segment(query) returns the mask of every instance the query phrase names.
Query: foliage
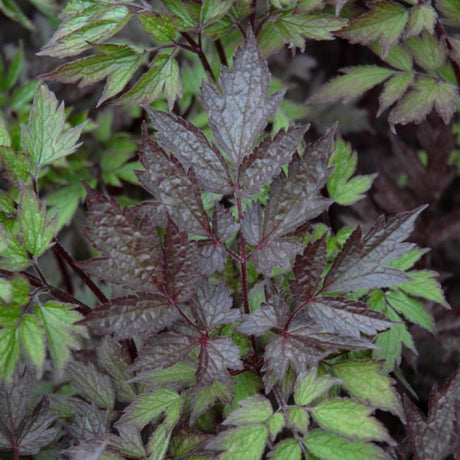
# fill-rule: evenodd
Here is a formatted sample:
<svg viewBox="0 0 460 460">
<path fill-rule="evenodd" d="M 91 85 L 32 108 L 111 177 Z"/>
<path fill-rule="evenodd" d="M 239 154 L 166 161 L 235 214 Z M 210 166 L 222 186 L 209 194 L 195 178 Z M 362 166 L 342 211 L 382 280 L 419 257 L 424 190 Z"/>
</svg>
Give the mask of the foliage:
<svg viewBox="0 0 460 460">
<path fill-rule="evenodd" d="M 458 455 L 460 414 L 458 370 L 440 389 L 432 387 L 426 417 L 416 404 L 407 362 L 414 364 L 425 339 L 435 334 L 447 356 L 460 351 L 456 332 L 460 327 L 426 252 L 458 237 L 458 209 L 445 210 L 446 197 L 458 180 L 458 154 L 450 121 L 456 116 L 460 75 L 459 9 L 449 0 L 426 2 L 382 0 L 365 4 L 353 0 L 187 1 L 130 2 L 98 0 L 70 0 L 64 7 L 53 1 L 30 1 L 47 19 L 12 1 L 0 1 L 1 12 L 28 29 L 46 24 L 55 31 L 35 58 L 20 43 L 0 61 L 0 158 L 4 179 L 0 196 L 0 408 L 0 450 L 7 459 L 180 459 L 342 459 L 441 458 Z M 370 49 L 359 62 L 345 62 L 340 75 L 323 61 L 325 73 L 315 80 L 305 76 L 313 66 L 286 70 L 287 77 L 272 78 L 267 57 L 276 73 L 276 58 L 299 65 L 282 50 L 316 53 L 315 49 Z M 373 128 L 375 156 L 391 144 L 392 154 L 379 161 L 379 175 L 374 174 L 360 148 L 361 140 L 347 134 Z M 59 88 L 31 79 L 29 61 L 47 63 L 40 80 L 67 83 L 66 108 Z M 373 122 L 370 115 L 385 115 L 385 122 Z M 383 84 L 380 95 L 372 89 Z"/>
</svg>

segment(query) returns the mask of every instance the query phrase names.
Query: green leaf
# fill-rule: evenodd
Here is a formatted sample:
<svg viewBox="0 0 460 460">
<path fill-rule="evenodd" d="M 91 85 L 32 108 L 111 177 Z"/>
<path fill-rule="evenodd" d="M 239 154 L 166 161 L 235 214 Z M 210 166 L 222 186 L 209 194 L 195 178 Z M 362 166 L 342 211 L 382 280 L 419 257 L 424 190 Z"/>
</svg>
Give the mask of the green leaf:
<svg viewBox="0 0 460 460">
<path fill-rule="evenodd" d="M 408 20 L 408 13 L 405 7 L 395 2 L 391 1 L 380 2 L 376 1 L 368 4 L 371 11 L 366 13 L 361 16 L 340 32 L 340 36 L 348 40 L 353 44 L 360 43 L 358 44 L 367 45 L 378 41 L 382 49 L 382 56 L 385 57 L 391 48 L 397 43 L 401 36 Z"/>
<path fill-rule="evenodd" d="M 412 83 L 415 75 L 414 71 L 410 71 L 395 75 L 389 80 L 385 84 L 382 92 L 379 98 L 379 110 L 376 116 L 378 116 L 395 103 L 402 98 Z"/>
<path fill-rule="evenodd" d="M 295 384 L 294 397 L 295 404 L 304 406 L 308 405 L 326 392 L 330 390 L 333 386 L 341 383 L 341 381 L 333 378 L 326 374 L 319 377 L 317 375 L 317 368 L 313 368 L 308 373 L 299 375 Z"/>
<path fill-rule="evenodd" d="M 227 386 L 216 380 L 212 385 L 207 387 L 198 389 L 191 399 L 191 405 L 192 409 L 191 416 L 191 421 L 193 421 L 216 403 L 217 400 L 230 402 L 232 398 L 232 390 Z"/>
<path fill-rule="evenodd" d="M 164 5 L 175 17 L 175 25 L 180 28 L 181 31 L 184 31 L 194 27 L 195 26 L 195 22 L 190 12 L 188 4 L 181 0 L 160 0 Z"/>
<path fill-rule="evenodd" d="M 268 424 L 267 422 L 270 437 L 272 441 L 274 441 L 281 430 L 284 428 L 285 424 L 285 419 L 282 413 L 280 412 L 275 412 L 268 420 Z"/>
<path fill-rule="evenodd" d="M 405 44 L 412 53 L 417 64 L 429 72 L 435 71 L 441 68 L 446 59 L 446 51 L 443 42 L 433 35 L 425 32 L 420 36 L 411 37 L 405 40 Z"/>
<path fill-rule="evenodd" d="M 350 144 L 345 143 L 341 138 L 336 143 L 335 148 L 329 160 L 329 167 L 335 167 L 327 183 L 327 189 L 331 198 L 340 205 L 350 205 L 365 197 L 365 193 L 370 189 L 375 175 L 357 176 L 350 180 L 351 176 L 355 173 L 357 162 L 357 153 L 352 151 Z"/>
<path fill-rule="evenodd" d="M 32 256 L 38 256 L 47 250 L 51 243 L 53 237 L 55 233 L 56 221 L 47 218 L 45 203 L 40 203 L 33 191 L 28 189 L 23 189 L 20 196 L 18 215 L 18 219 L 21 231 L 21 235 L 26 249 Z"/>
<path fill-rule="evenodd" d="M 39 81 L 31 81 L 26 84 L 15 91 L 13 93 L 10 100 L 11 108 L 16 112 L 20 114 L 24 113 L 29 112 L 30 108 L 30 104 L 35 94 L 40 83 Z"/>
<path fill-rule="evenodd" d="M 456 25 L 460 25 L 460 5 L 457 0 L 435 0 L 436 6 L 442 14 L 444 16 L 449 19 L 450 22 Z"/>
<path fill-rule="evenodd" d="M 405 34 L 406 37 L 410 37 L 418 35 L 424 30 L 433 35 L 435 23 L 437 18 L 437 14 L 435 10 L 429 5 L 422 4 L 414 6 L 410 11 L 410 15 Z"/>
<path fill-rule="evenodd" d="M 7 17 L 17 22 L 27 29 L 33 30 L 34 28 L 32 24 L 28 18 L 24 14 L 17 5 L 15 0 L 0 0 L 0 11 Z"/>
<path fill-rule="evenodd" d="M 170 110 L 171 110 L 177 97 L 181 96 L 181 85 L 179 73 L 179 67 L 177 61 L 170 56 L 163 54 L 155 57 L 148 71 L 142 75 L 142 76 L 130 90 L 117 100 L 116 104 L 126 104 L 131 106 L 143 104 L 148 104 L 158 99 L 163 92 L 166 96 Z"/>
<path fill-rule="evenodd" d="M 421 270 L 417 271 L 413 271 L 408 273 L 412 281 L 408 281 L 398 285 L 398 288 L 413 296 L 419 297 L 439 303 L 447 307 L 449 307 L 444 295 L 440 284 L 436 280 L 437 275 L 435 272 L 427 270 Z"/>
<path fill-rule="evenodd" d="M 226 14 L 234 2 L 234 0 L 203 0 L 200 15 L 200 24 L 206 25 L 217 20 Z"/>
<path fill-rule="evenodd" d="M 5 306 L 0 306 L 0 326 L 6 327 L 11 326 L 16 326 L 20 320 L 22 312 L 21 308 L 15 305 L 9 305 Z"/>
<path fill-rule="evenodd" d="M 40 326 L 38 320 L 33 315 L 25 314 L 22 319 L 20 324 L 19 331 L 23 347 L 34 365 L 36 366 L 38 375 L 41 376 L 41 374 L 46 353 L 44 332 Z"/>
<path fill-rule="evenodd" d="M 7 127 L 6 122 L 1 113 L 0 114 L 0 146 L 9 147 L 11 147 L 11 137 L 8 131 Z"/>
<path fill-rule="evenodd" d="M 30 182 L 30 175 L 33 171 L 33 167 L 29 157 L 26 153 L 16 151 L 9 147 L 2 146 L 4 147 L 0 147 L 0 159 L 3 167 L 11 180 L 19 185 L 22 183 L 26 183 Z"/>
<path fill-rule="evenodd" d="M 390 266 L 396 268 L 403 271 L 407 271 L 408 269 L 412 268 L 415 263 L 419 260 L 426 251 L 419 248 L 415 248 L 392 261 L 387 264 Z"/>
<path fill-rule="evenodd" d="M 346 21 L 331 15 L 321 14 L 289 14 L 274 21 L 272 25 L 275 30 L 286 44 L 291 44 L 299 48 L 303 51 L 305 48 L 305 39 L 324 40 L 334 40 L 332 33 L 342 28 L 346 23 Z"/>
<path fill-rule="evenodd" d="M 344 439 L 322 430 L 315 430 L 310 433 L 308 438 L 304 441 L 308 450 L 317 457 L 322 460 L 389 460 L 389 457 L 378 447 L 373 444 L 369 444 L 359 440 L 351 441 Z"/>
<path fill-rule="evenodd" d="M 309 422 L 309 414 L 305 409 L 297 407 L 290 407 L 288 410 L 288 422 L 291 427 L 303 434 L 307 434 L 308 430 Z"/>
<path fill-rule="evenodd" d="M 48 302 L 42 305 L 34 307 L 35 314 L 41 321 L 45 330 L 48 346 L 53 360 L 58 370 L 62 371 L 66 363 L 70 357 L 70 349 L 74 349 L 78 348 L 77 336 L 83 334 L 85 330 L 84 327 L 75 325 L 76 322 L 82 319 L 82 315 L 73 310 L 73 305 L 62 304 L 55 302 Z"/>
<path fill-rule="evenodd" d="M 19 271 L 28 267 L 30 264 L 29 258 L 26 251 L 22 245 L 17 239 L 10 235 L 8 238 L 8 247 L 1 252 L 0 267 L 8 270 Z"/>
<path fill-rule="evenodd" d="M 131 423 L 142 429 L 144 427 L 149 423 L 155 420 L 173 404 L 182 397 L 175 391 L 165 388 L 160 388 L 150 393 L 139 395 L 130 406 L 126 408 L 120 420 L 120 423 Z"/>
<path fill-rule="evenodd" d="M 11 284 L 7 279 L 1 278 L 0 279 L 0 299 L 5 302 L 9 302 L 11 299 L 13 290 Z M 3 237 L 1 240 L 3 244 Z M 7 244 L 6 240 L 4 244 Z"/>
<path fill-rule="evenodd" d="M 251 425 L 249 426 L 243 426 L 227 430 L 220 433 L 206 445 L 208 448 L 218 451 L 225 451 L 218 456 L 219 460 L 260 460 L 264 452 L 266 443 L 268 438 L 268 433 L 267 428 L 263 425 Z"/>
<path fill-rule="evenodd" d="M 405 47 L 398 43 L 391 48 L 386 56 L 382 58 L 382 48 L 377 41 L 369 46 L 371 50 L 387 63 L 396 69 L 408 71 L 412 70 L 413 66 L 413 61 L 411 53 L 409 53 Z"/>
<path fill-rule="evenodd" d="M 387 300 L 392 307 L 410 321 L 426 329 L 431 332 L 435 332 L 435 325 L 434 320 L 431 314 L 425 310 L 424 304 L 407 295 L 403 292 L 398 290 L 388 291 L 386 295 Z"/>
<path fill-rule="evenodd" d="M 369 416 L 373 409 L 350 399 L 344 399 L 338 398 L 325 401 L 315 407 L 311 410 L 311 414 L 319 425 L 323 428 L 333 433 L 353 439 L 371 440 L 384 441 L 388 442 L 392 440 L 382 424 L 376 419 Z"/>
<path fill-rule="evenodd" d="M 21 41 L 18 50 L 15 56 L 11 62 L 8 69 L 5 80 L 5 88 L 8 90 L 12 88 L 16 83 L 21 73 L 23 67 L 24 59 L 23 45 Z"/>
<path fill-rule="evenodd" d="M 150 438 L 148 442 L 147 449 L 150 454 L 148 458 L 151 460 L 163 460 L 167 452 L 171 435 L 171 431 L 166 429 L 166 425 L 162 424 L 157 427 L 155 431 Z"/>
<path fill-rule="evenodd" d="M 256 395 L 239 402 L 239 408 L 233 411 L 226 419 L 223 423 L 225 425 L 232 425 L 255 424 L 263 422 L 269 419 L 273 413 L 273 410 L 270 401 L 261 395 Z"/>
<path fill-rule="evenodd" d="M 387 410 L 400 417 L 404 421 L 404 412 L 398 395 L 392 385 L 394 382 L 386 375 L 381 372 L 381 367 L 379 363 L 371 360 L 355 361 L 351 360 L 332 365 L 336 376 L 342 380 L 344 388 L 353 396 L 359 400 L 369 404 L 376 408 Z"/>
<path fill-rule="evenodd" d="M 124 27 L 129 20 L 131 16 L 128 8 L 124 6 L 118 6 L 105 1 L 99 3 L 95 2 L 82 6 L 80 2 L 75 0 L 70 4 L 76 7 L 66 8 L 62 14 L 63 21 L 51 38 L 38 54 L 58 57 L 75 56 L 90 48 L 95 44 L 102 43 L 111 37 Z"/>
<path fill-rule="evenodd" d="M 29 118 L 28 127 L 22 126 L 21 133 L 21 138 L 22 146 L 29 154 L 37 166 L 42 166 L 55 160 L 66 156 L 74 152 L 80 146 L 77 142 L 83 128 L 84 124 L 79 125 L 73 128 L 66 129 L 65 122 L 64 104 L 62 103 L 58 106 L 58 102 L 54 94 L 44 85 L 40 85 L 37 90 Z"/>
<path fill-rule="evenodd" d="M 165 43 L 169 43 L 174 39 L 175 35 L 175 29 L 173 24 L 170 18 L 165 15 L 161 15 L 153 13 L 139 13 L 137 17 L 145 31 L 151 35 L 155 39 L 161 42 Z"/>
<path fill-rule="evenodd" d="M 405 95 L 391 112 L 389 118 L 390 125 L 400 124 L 404 125 L 413 122 L 417 124 L 421 123 L 432 110 L 433 106 L 447 125 L 455 112 L 457 104 L 460 100 L 456 87 L 448 82 L 437 80 L 427 77 L 420 77 L 413 86 Z"/>
<path fill-rule="evenodd" d="M 384 81 L 394 74 L 393 70 L 386 68 L 370 65 L 359 66 L 344 68 L 340 71 L 346 74 L 334 78 L 319 89 L 319 91 L 310 98 L 307 102 L 313 104 L 318 104 L 334 102 L 340 100 L 344 102 L 348 102 L 357 97 L 363 94 L 370 89 Z"/>
<path fill-rule="evenodd" d="M 19 332 L 17 327 L 7 327 L 9 328 L 0 329 L 0 380 L 5 379 L 6 381 L 10 381 L 13 375 L 14 370 L 20 354 L 20 349 Z"/>
<path fill-rule="evenodd" d="M 274 448 L 269 454 L 268 458 L 272 460 L 301 460 L 302 456 L 302 452 L 300 447 L 295 439 L 286 439 L 277 444 Z"/>
<path fill-rule="evenodd" d="M 66 83 L 79 83 L 79 86 L 84 86 L 91 85 L 106 78 L 106 84 L 102 94 L 97 103 L 97 108 L 108 99 L 113 97 L 121 92 L 145 59 L 144 55 L 128 45 L 107 44 L 97 46 L 103 54 L 94 55 L 73 61 L 69 63 L 62 65 L 52 72 L 43 76 L 42 78 L 57 80 Z"/>
<path fill-rule="evenodd" d="M 52 216 L 57 215 L 56 230 L 56 234 L 65 226 L 70 223 L 74 215 L 78 208 L 80 202 L 86 195 L 86 190 L 82 184 L 73 184 L 62 188 L 61 188 L 47 195 L 46 198 L 47 203 L 50 208 L 49 215 Z"/>
</svg>

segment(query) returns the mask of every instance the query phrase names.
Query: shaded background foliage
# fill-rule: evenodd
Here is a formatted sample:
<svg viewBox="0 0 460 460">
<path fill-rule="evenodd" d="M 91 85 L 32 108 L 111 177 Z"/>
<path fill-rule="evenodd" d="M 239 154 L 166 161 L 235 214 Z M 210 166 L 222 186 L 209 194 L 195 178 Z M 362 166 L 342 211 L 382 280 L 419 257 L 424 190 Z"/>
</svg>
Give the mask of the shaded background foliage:
<svg viewBox="0 0 460 460">
<path fill-rule="evenodd" d="M 286 118 L 313 124 L 306 137 L 308 141 L 316 140 L 337 119 L 342 136 L 358 152 L 358 174 L 379 174 L 366 198 L 350 207 L 333 204 L 324 220 L 337 232 L 344 224 L 370 226 L 382 212 L 391 215 L 416 208 L 424 203 L 430 206 L 419 219 L 410 240 L 431 250 L 417 262 L 416 269 L 431 269 L 440 273 L 446 299 L 453 309 L 448 311 L 434 302 L 427 304 L 435 316 L 437 332 L 435 336 L 415 325 L 410 326 L 419 354 L 404 354 L 401 373 L 420 398 L 419 407 L 427 412 L 433 382 L 441 386 L 456 370 L 460 348 L 460 264 L 460 180 L 459 176 L 460 152 L 460 123 L 457 112 L 444 123 L 434 111 L 419 125 L 396 126 L 397 138 L 391 131 L 386 114 L 377 118 L 381 85 L 347 104 L 336 102 L 325 105 L 314 105 L 306 102 L 337 74 L 338 69 L 353 66 L 382 65 L 382 60 L 368 48 L 338 38 L 330 41 L 306 40 L 304 53 L 301 42 L 269 54 L 269 66 L 280 87 L 287 86 L 287 103 L 283 108 Z M 70 159 L 69 175 L 65 177 L 65 166 L 47 171 L 42 186 L 49 205 L 62 204 L 62 194 L 55 194 L 58 184 L 66 183 L 68 196 L 72 196 L 71 213 L 76 209 L 76 217 L 70 222 L 61 222 L 62 228 L 60 239 L 78 261 L 94 254 L 82 237 L 81 229 L 86 222 L 83 211 L 86 192 L 81 184 L 82 180 L 117 198 L 121 204 L 132 204 L 149 196 L 137 186 L 133 171 L 140 166 L 135 154 L 145 112 L 138 107 L 126 108 L 104 102 L 100 108 L 95 107 L 102 91 L 103 83 L 77 88 L 76 84 L 49 82 L 59 101 L 64 100 L 67 107 L 72 107 L 71 124 L 75 126 L 87 120 L 83 136 L 84 144 L 77 160 Z M 32 32 L 2 16 L 0 20 L 0 40 L 5 61 L 11 63 L 22 41 L 25 59 L 13 88 L 2 103 L 8 113 L 14 90 L 27 85 L 23 101 L 9 113 L 13 128 L 18 133 L 18 122 L 27 123 L 27 114 L 35 88 L 33 81 L 38 75 L 51 74 L 56 68 L 56 58 L 35 55 L 48 41 L 59 22 L 52 13 L 48 17 L 36 9 L 32 3 L 17 2 L 36 29 Z M 200 79 L 207 77 L 198 56 L 181 52 L 176 56 L 182 72 L 190 71 L 183 78 L 184 99 L 161 100 L 153 105 L 165 111 L 168 106 L 203 129 L 210 129 L 196 94 Z M 86 303 L 95 302 L 88 287 L 68 271 L 57 251 L 49 251 L 41 264 L 50 283 L 64 288 Z M 151 47 L 151 37 L 134 22 L 122 30 L 122 38 Z M 239 38 L 223 40 L 228 61 L 241 38 L 238 33 Z M 446 20 L 445 29 L 450 34 L 459 33 L 457 22 Z M 345 7 L 345 18 L 349 13 L 347 7 L 367 11 L 364 3 L 352 2 Z M 122 294 L 122 290 L 115 287 L 110 290 L 104 286 L 101 296 Z M 218 54 L 214 51 L 212 65 L 214 72 L 220 67 Z M 87 361 L 92 351 L 79 351 L 82 360 Z M 282 126 L 286 122 L 280 115 L 273 123 Z M 283 10 L 289 2 L 271 2 Z M 257 2 L 260 14 L 264 11 L 264 2 Z M 393 421 L 396 433 L 402 433 L 402 428 Z M 247 17 L 242 24 L 245 31 L 248 21 Z M 57 64 L 72 60 L 68 57 Z"/>
</svg>

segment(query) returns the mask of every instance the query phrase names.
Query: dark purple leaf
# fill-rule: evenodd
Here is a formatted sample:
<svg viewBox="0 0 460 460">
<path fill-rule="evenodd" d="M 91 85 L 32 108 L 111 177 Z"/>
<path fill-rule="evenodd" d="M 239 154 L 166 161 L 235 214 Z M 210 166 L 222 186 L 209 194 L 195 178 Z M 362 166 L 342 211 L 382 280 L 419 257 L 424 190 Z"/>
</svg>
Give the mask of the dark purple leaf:
<svg viewBox="0 0 460 460">
<path fill-rule="evenodd" d="M 165 208 L 171 218 L 180 229 L 186 232 L 203 236 L 210 235 L 209 220 L 203 206 L 197 181 L 193 167 L 187 172 L 178 160 L 172 156 L 168 156 L 158 144 L 149 138 L 144 129 L 141 149 L 139 152 L 140 160 L 146 171 L 136 172 L 141 183 Z"/>
<path fill-rule="evenodd" d="M 242 197 L 248 197 L 260 192 L 260 187 L 270 183 L 274 177 L 279 174 L 283 165 L 287 164 L 291 161 L 292 155 L 295 151 L 308 127 L 291 127 L 286 131 L 281 131 L 272 139 L 270 135 L 267 135 L 263 142 L 259 145 L 249 157 L 245 158 L 241 168 L 239 184 L 242 191 Z"/>
<path fill-rule="evenodd" d="M 415 210 L 399 214 L 386 222 L 381 215 L 372 228 L 362 238 L 360 228 L 356 229 L 350 236 L 334 261 L 324 283 L 324 289 L 330 292 L 366 289 L 380 287 L 389 287 L 411 279 L 404 272 L 388 266 L 387 264 L 415 247 L 414 243 L 403 243 L 409 236 L 413 229 L 415 220 L 424 208 L 419 208 Z"/>
<path fill-rule="evenodd" d="M 164 207 L 160 202 L 153 200 L 146 200 L 135 206 L 136 214 L 139 218 L 143 220 L 143 224 L 152 227 L 165 227 L 167 224 L 167 214 Z"/>
<path fill-rule="evenodd" d="M 295 279 L 290 282 L 291 291 L 297 301 L 304 302 L 314 296 L 317 290 L 327 261 L 326 242 L 326 238 L 324 237 L 308 244 L 305 248 L 303 252 L 296 257 L 293 269 Z"/>
<path fill-rule="evenodd" d="M 233 61 L 233 70 L 222 67 L 220 79 L 221 92 L 206 82 L 202 82 L 201 95 L 203 103 L 210 115 L 209 123 L 214 134 L 215 141 L 231 161 L 236 165 L 240 164 L 246 156 L 250 155 L 257 142 L 259 136 L 267 124 L 269 118 L 276 110 L 283 97 L 283 93 L 277 93 L 271 97 L 267 97 L 270 79 L 267 63 L 262 57 L 253 33 L 249 32 L 248 38 L 244 47 L 238 50 Z"/>
<path fill-rule="evenodd" d="M 235 370 L 241 370 L 244 366 L 240 359 L 238 346 L 228 337 L 210 337 L 207 341 L 202 341 L 200 350 L 198 366 L 196 376 L 196 385 L 205 387 L 210 385 L 217 381 L 225 384 L 231 382 L 231 377 L 228 368 Z"/>
<path fill-rule="evenodd" d="M 118 339 L 130 338 L 136 335 L 143 335 L 151 333 L 155 333 L 166 327 L 171 325 L 173 321 L 177 319 L 178 315 L 177 311 L 174 307 L 170 305 L 165 297 L 160 295 L 157 296 L 151 295 L 149 296 L 131 296 L 113 299 L 110 303 L 102 305 L 91 312 L 82 322 L 97 333 L 102 334 L 113 334 Z"/>
<path fill-rule="evenodd" d="M 237 308 L 232 308 L 233 300 L 228 289 L 224 283 L 220 283 L 212 289 L 206 282 L 202 282 L 198 287 L 195 295 L 192 301 L 191 311 L 198 325 L 208 331 L 220 326 L 238 321 L 240 317 L 240 312 Z"/>
<path fill-rule="evenodd" d="M 94 405 L 78 399 L 74 397 L 75 410 L 73 423 L 68 427 L 70 433 L 75 440 L 80 441 L 88 441 L 103 437 L 109 433 L 109 411 L 99 409 Z"/>
<path fill-rule="evenodd" d="M 96 249 L 101 252 L 102 256 L 89 261 L 81 262 L 81 266 L 90 273 L 111 283 L 120 284 L 133 289 L 156 293 L 164 281 L 161 265 L 161 253 L 156 232 L 145 226 L 137 218 L 132 208 L 121 210 L 115 200 L 106 197 L 92 190 L 88 190 L 87 204 L 89 208 L 88 219 L 90 226 L 88 237 Z"/>
<path fill-rule="evenodd" d="M 361 302 L 334 297 L 320 297 L 314 299 L 308 304 L 307 309 L 309 316 L 328 331 L 343 336 L 360 337 L 361 333 L 370 335 L 374 335 L 379 331 L 387 329 L 394 324 L 385 317 L 379 313 L 369 309 L 367 305 Z"/>
<path fill-rule="evenodd" d="M 171 152 L 181 163 L 187 172 L 192 165 L 201 186 L 205 190 L 220 194 L 227 194 L 232 192 L 232 186 L 229 182 L 229 175 L 227 171 L 227 165 L 216 148 L 210 144 L 202 132 L 189 122 L 172 114 L 162 112 L 146 107 L 154 126 L 157 131 L 155 134 L 163 147 Z"/>
<path fill-rule="evenodd" d="M 429 460 L 446 458 L 449 454 L 453 453 L 451 444 L 454 440 L 454 428 L 456 412 L 455 407 L 460 399 L 460 371 L 458 371 L 448 380 L 440 392 L 435 385 L 431 391 L 429 403 L 428 416 L 425 417 L 421 411 L 404 395 L 404 404 L 407 420 L 407 431 L 413 450 L 415 460 Z"/>
</svg>

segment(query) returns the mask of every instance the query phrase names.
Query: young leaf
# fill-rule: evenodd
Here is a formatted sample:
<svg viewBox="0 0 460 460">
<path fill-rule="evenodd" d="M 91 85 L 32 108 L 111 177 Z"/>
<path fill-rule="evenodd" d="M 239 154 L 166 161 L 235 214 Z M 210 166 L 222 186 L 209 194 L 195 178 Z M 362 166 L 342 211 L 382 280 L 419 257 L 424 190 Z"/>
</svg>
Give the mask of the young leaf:
<svg viewBox="0 0 460 460">
<path fill-rule="evenodd" d="M 435 272 L 427 270 L 419 270 L 417 271 L 407 272 L 411 280 L 403 283 L 399 286 L 403 291 L 410 295 L 422 298 L 436 302 L 448 308 L 449 307 L 446 301 L 440 284 L 436 279 L 437 274 Z"/>
<path fill-rule="evenodd" d="M 335 149 L 330 158 L 328 167 L 335 167 L 327 183 L 327 187 L 329 195 L 336 203 L 343 205 L 350 205 L 363 198 L 372 185 L 375 175 L 363 175 L 350 178 L 356 172 L 357 157 L 357 153 L 352 151 L 350 145 L 346 143 L 341 139 L 338 139 L 335 146 Z"/>
<path fill-rule="evenodd" d="M 192 423 L 201 415 L 214 405 L 219 400 L 227 403 L 232 400 L 232 390 L 227 386 L 217 381 L 216 380 L 213 384 L 207 387 L 199 388 L 193 395 L 191 402 L 192 410 L 190 419 Z"/>
<path fill-rule="evenodd" d="M 62 371 L 66 363 L 70 357 L 70 349 L 74 349 L 78 348 L 78 343 L 76 337 L 84 332 L 84 327 L 74 324 L 82 318 L 80 314 L 72 309 L 72 305 L 61 304 L 56 302 L 47 302 L 42 305 L 34 307 L 35 314 L 40 320 L 44 328 L 46 335 L 49 349 L 54 362 L 58 370 Z"/>
<path fill-rule="evenodd" d="M 244 47 L 239 49 L 234 58 L 232 71 L 224 68 L 221 75 L 220 82 L 223 92 L 222 94 L 207 82 L 202 83 L 201 92 L 202 102 L 210 114 L 209 123 L 213 132 L 216 143 L 234 164 L 238 165 L 251 153 L 257 142 L 259 136 L 266 125 L 270 116 L 275 112 L 282 98 L 283 93 L 277 93 L 271 97 L 267 97 L 270 76 L 266 62 L 262 57 L 253 34 L 249 31 L 249 37 Z"/>
<path fill-rule="evenodd" d="M 64 103 L 61 103 L 58 108 L 58 102 L 54 94 L 44 85 L 40 85 L 37 90 L 29 117 L 28 126 L 22 126 L 21 133 L 21 142 L 24 149 L 30 156 L 33 162 L 40 167 L 50 163 L 57 159 L 64 157 L 74 152 L 80 146 L 77 142 L 85 123 L 83 123 L 73 128 L 67 129 L 65 125 Z"/>
<path fill-rule="evenodd" d="M 381 2 L 375 1 L 367 5 L 371 10 L 358 18 L 340 32 L 340 36 L 348 40 L 353 44 L 358 43 L 363 45 L 367 45 L 378 41 L 382 49 L 382 56 L 385 57 L 388 53 L 391 47 L 397 43 L 401 36 L 408 20 L 408 13 L 405 7 L 395 2 L 391 1 Z"/>
<path fill-rule="evenodd" d="M 106 84 L 102 95 L 97 104 L 98 107 L 106 100 L 115 96 L 120 93 L 137 70 L 144 61 L 144 57 L 133 48 L 127 45 L 109 44 L 105 44 L 98 47 L 102 54 L 94 55 L 82 58 L 72 62 L 64 64 L 52 72 L 42 76 L 43 79 L 51 79 L 66 83 L 79 83 L 80 87 L 91 85 L 106 78 Z"/>
<path fill-rule="evenodd" d="M 20 346 L 19 329 L 15 326 L 0 329 L 0 380 L 5 379 L 7 382 L 11 381 L 16 365 L 20 355 Z"/>
<path fill-rule="evenodd" d="M 22 319 L 19 328 L 19 330 L 21 341 L 26 352 L 37 369 L 37 373 L 40 377 L 42 370 L 46 352 L 44 333 L 37 320 L 33 315 L 25 314 Z"/>
<path fill-rule="evenodd" d="M 460 7 L 455 0 L 435 0 L 436 6 L 442 14 L 444 16 L 450 21 L 454 24 L 459 25 L 460 23 Z"/>
<path fill-rule="evenodd" d="M 335 385 L 341 384 L 341 381 L 333 378 L 326 374 L 319 377 L 317 375 L 317 369 L 316 367 L 305 373 L 299 375 L 296 382 L 294 392 L 294 400 L 297 405 L 304 406 L 308 405 L 328 391 Z"/>
<path fill-rule="evenodd" d="M 117 106 L 124 104 L 132 106 L 143 104 L 148 104 L 158 99 L 160 95 L 164 92 L 170 110 L 172 110 L 176 98 L 182 96 L 182 87 L 179 74 L 179 67 L 176 59 L 165 54 L 159 54 L 154 59 L 148 71 L 142 75 L 132 88 L 121 96 L 116 102 Z"/>
<path fill-rule="evenodd" d="M 412 122 L 417 124 L 421 123 L 434 108 L 439 115 L 443 120 L 445 124 L 448 124 L 455 111 L 456 104 L 460 101 L 460 97 L 456 88 L 451 84 L 445 81 L 440 81 L 426 77 L 422 77 L 417 79 L 414 85 L 405 95 L 391 112 L 389 118 L 390 125 L 400 124 L 404 125 Z"/>
<path fill-rule="evenodd" d="M 407 72 L 398 74 L 393 77 L 385 83 L 383 90 L 379 98 L 379 109 L 377 117 L 392 105 L 402 98 L 412 83 L 415 75 L 414 71 L 409 71 Z"/>
<path fill-rule="evenodd" d="M 371 440 L 391 442 L 391 438 L 382 424 L 374 418 L 369 416 L 373 409 L 349 399 L 342 399 L 338 398 L 325 401 L 314 407 L 311 411 L 312 416 L 321 427 L 335 434 L 341 435 L 352 439 Z"/>
<path fill-rule="evenodd" d="M 406 37 L 416 36 L 420 34 L 424 30 L 433 35 L 435 23 L 437 18 L 437 12 L 429 5 L 421 4 L 415 6 L 410 10 L 409 15 L 410 15 L 405 34 Z"/>
<path fill-rule="evenodd" d="M 257 395 L 239 402 L 239 408 L 230 413 L 230 414 L 223 423 L 225 425 L 233 425 L 256 424 L 267 421 L 273 414 L 273 410 L 270 401 L 263 396 Z"/>
<path fill-rule="evenodd" d="M 319 89 L 313 96 L 309 98 L 307 102 L 311 104 L 322 104 L 329 103 L 341 100 L 346 103 L 363 94 L 370 89 L 386 80 L 394 74 L 394 70 L 382 67 L 369 65 L 365 66 L 357 66 L 340 69 L 345 75 L 336 77 Z"/>
<path fill-rule="evenodd" d="M 338 363 L 333 365 L 334 374 L 343 382 L 343 387 L 353 396 L 359 400 L 369 404 L 376 408 L 388 410 L 399 417 L 404 421 L 404 414 L 401 402 L 392 385 L 394 382 L 388 377 L 381 373 L 379 363 L 370 360 L 356 361 L 349 361 Z"/>
<path fill-rule="evenodd" d="M 417 64 L 429 72 L 437 71 L 444 63 L 446 59 L 446 51 L 442 42 L 438 40 L 438 38 L 425 31 L 421 36 L 411 37 L 405 40 L 405 44 L 412 53 Z"/>
<path fill-rule="evenodd" d="M 387 265 L 391 261 L 414 248 L 413 243 L 403 243 L 413 230 L 414 221 L 424 208 L 420 208 L 413 211 L 402 213 L 390 219 L 385 224 L 383 216 L 379 218 L 371 229 L 363 237 L 359 228 L 353 232 L 334 261 L 325 281 L 324 288 L 330 292 L 346 290 L 355 290 L 389 286 L 407 281 L 407 275 L 403 272 Z"/>
<path fill-rule="evenodd" d="M 301 460 L 302 456 L 302 451 L 295 439 L 286 439 L 277 444 L 274 448 L 269 454 L 269 460 L 283 460 L 287 459 L 292 460 Z"/>
<path fill-rule="evenodd" d="M 305 444 L 310 453 L 323 460 L 366 460 L 370 459 L 377 460 L 389 460 L 389 458 L 382 449 L 373 444 L 367 443 L 360 440 L 349 441 L 340 437 L 323 430 L 313 430 L 305 441 Z"/>
<path fill-rule="evenodd" d="M 149 12 L 143 13 L 138 14 L 137 17 L 145 31 L 151 35 L 154 39 L 164 43 L 170 43 L 174 39 L 175 35 L 175 29 L 173 24 L 171 20 L 168 16 L 153 13 Z"/>
</svg>

